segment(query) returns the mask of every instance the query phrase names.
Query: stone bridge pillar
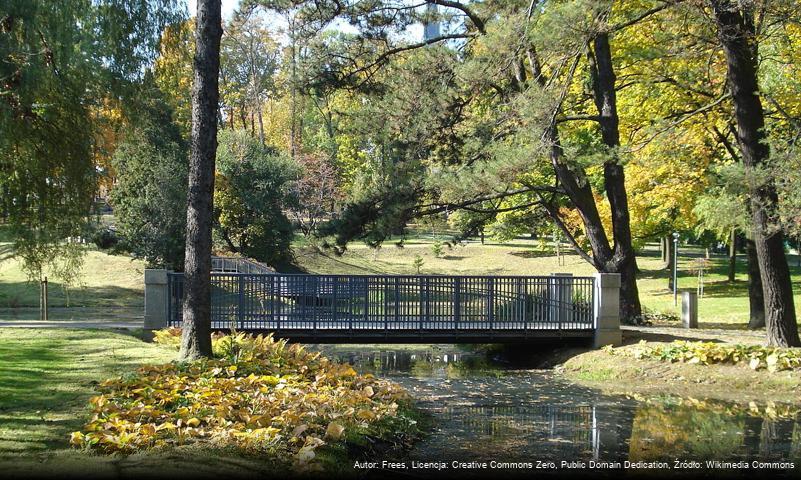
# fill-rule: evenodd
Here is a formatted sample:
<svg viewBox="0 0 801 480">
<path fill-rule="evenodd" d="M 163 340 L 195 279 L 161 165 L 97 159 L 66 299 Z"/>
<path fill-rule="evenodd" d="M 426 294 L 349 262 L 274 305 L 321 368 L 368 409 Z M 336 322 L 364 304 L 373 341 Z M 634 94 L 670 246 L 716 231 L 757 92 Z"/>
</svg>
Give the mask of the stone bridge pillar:
<svg viewBox="0 0 801 480">
<path fill-rule="evenodd" d="M 552 273 L 548 281 L 548 294 L 550 306 L 548 319 L 552 322 L 557 323 L 560 329 L 566 324 L 573 321 L 572 314 L 573 284 L 572 277 L 573 273 Z"/>
<path fill-rule="evenodd" d="M 614 273 L 596 273 L 594 285 L 595 290 L 594 301 L 594 325 L 595 331 L 593 344 L 595 348 L 600 348 L 606 345 L 618 346 L 622 344 L 622 337 L 620 327 L 620 314 L 619 310 L 621 281 L 620 274 Z"/>
<path fill-rule="evenodd" d="M 144 326 L 144 330 L 158 330 L 168 327 L 168 303 L 169 299 L 167 270 L 163 269 L 145 269 L 145 303 Z"/>
</svg>

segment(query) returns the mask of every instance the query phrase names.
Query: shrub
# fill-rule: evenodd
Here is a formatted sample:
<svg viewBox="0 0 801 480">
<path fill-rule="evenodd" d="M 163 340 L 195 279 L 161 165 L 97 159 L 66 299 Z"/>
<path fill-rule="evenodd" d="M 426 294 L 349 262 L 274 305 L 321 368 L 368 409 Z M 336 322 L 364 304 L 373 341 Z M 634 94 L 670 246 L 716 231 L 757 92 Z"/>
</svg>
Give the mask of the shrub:
<svg viewBox="0 0 801 480">
<path fill-rule="evenodd" d="M 185 364 L 176 363 L 142 367 L 134 374 L 99 383 L 100 394 L 90 399 L 93 417 L 83 430 L 72 434 L 71 445 L 110 453 L 130 453 L 151 448 L 202 442 L 220 448 L 232 446 L 245 451 L 274 455 L 278 458 L 293 458 L 296 466 L 306 469 L 314 464 L 315 450 L 325 445 L 341 444 L 350 435 L 388 431 L 387 424 L 413 426 L 414 422 L 399 412 L 399 405 L 408 403 L 408 395 L 396 384 L 367 375 L 359 375 L 348 365 L 331 361 L 298 345 L 274 340 L 271 336 L 215 335 L 213 345 L 220 358 L 202 360 Z M 157 343 L 176 346 L 180 343 L 180 329 L 170 329 L 155 334 Z"/>
<path fill-rule="evenodd" d="M 614 349 L 610 347 L 605 347 L 606 351 L 612 354 L 621 354 L 638 359 L 651 359 L 663 361 L 706 365 L 713 364 L 747 364 L 754 370 L 764 368 L 771 372 L 783 370 L 794 370 L 801 369 L 801 348 L 785 348 L 738 344 L 734 345 L 709 342 L 699 342 L 677 341 L 667 344 L 648 345 L 643 339 L 637 347 L 626 349 Z"/>
<path fill-rule="evenodd" d="M 100 228 L 93 233 L 91 240 L 97 247 L 104 250 L 112 248 L 116 246 L 119 242 L 119 238 L 114 230 L 107 228 Z"/>
<path fill-rule="evenodd" d="M 440 240 L 436 240 L 432 245 L 431 248 L 432 252 L 435 256 L 435 257 L 439 258 L 442 256 L 443 252 L 443 244 Z"/>
</svg>

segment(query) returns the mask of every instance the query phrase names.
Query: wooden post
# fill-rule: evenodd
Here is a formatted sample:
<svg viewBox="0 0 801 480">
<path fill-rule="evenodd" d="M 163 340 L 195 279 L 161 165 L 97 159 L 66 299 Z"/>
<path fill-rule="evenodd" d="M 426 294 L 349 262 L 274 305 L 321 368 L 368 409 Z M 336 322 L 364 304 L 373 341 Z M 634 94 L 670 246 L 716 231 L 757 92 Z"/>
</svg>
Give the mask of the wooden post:
<svg viewBox="0 0 801 480">
<path fill-rule="evenodd" d="M 41 303 L 42 307 L 41 312 L 41 319 L 47 322 L 48 318 L 48 278 L 49 277 L 45 276 L 42 282 L 41 287 Z"/>
</svg>

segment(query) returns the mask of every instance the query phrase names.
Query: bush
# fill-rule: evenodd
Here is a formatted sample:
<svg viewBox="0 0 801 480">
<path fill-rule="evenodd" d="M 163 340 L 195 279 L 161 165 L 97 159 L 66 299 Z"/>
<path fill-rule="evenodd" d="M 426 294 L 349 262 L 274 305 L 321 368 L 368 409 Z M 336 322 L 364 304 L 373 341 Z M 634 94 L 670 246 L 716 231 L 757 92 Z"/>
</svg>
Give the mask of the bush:
<svg viewBox="0 0 801 480">
<path fill-rule="evenodd" d="M 278 459 L 294 459 L 295 466 L 304 469 L 314 466 L 317 449 L 325 445 L 335 446 L 354 436 L 414 428 L 415 421 L 406 418 L 398 406 L 410 404 L 408 395 L 396 384 L 367 375 L 359 375 L 348 365 L 331 361 L 298 345 L 274 340 L 270 337 L 239 334 L 215 335 L 213 346 L 218 358 L 183 364 L 176 363 L 142 367 L 135 374 L 102 382 L 99 386 L 100 394 L 90 400 L 94 417 L 82 430 L 71 435 L 72 445 L 108 453 L 131 453 L 151 448 L 202 442 L 213 447 L 233 447 L 249 452 L 273 455 Z M 156 334 L 156 342 L 176 347 L 180 341 L 180 329 L 170 329 Z"/>
<path fill-rule="evenodd" d="M 91 241 L 99 248 L 105 250 L 115 247 L 119 244 L 119 238 L 114 230 L 107 228 L 99 228 L 92 234 Z"/>
<path fill-rule="evenodd" d="M 638 359 L 651 359 L 663 361 L 706 365 L 713 364 L 747 364 L 754 370 L 764 368 L 771 372 L 783 370 L 801 370 L 801 348 L 785 348 L 738 344 L 734 345 L 708 342 L 697 342 L 677 341 L 667 344 L 648 345 L 643 339 L 637 347 L 626 349 L 614 349 L 610 347 L 605 347 L 606 351 L 613 354 L 621 354 Z"/>
<path fill-rule="evenodd" d="M 297 176 L 297 166 L 288 158 L 279 154 L 276 150 L 264 146 L 245 131 L 221 131 L 219 138 L 219 147 L 217 153 L 217 172 L 214 196 L 215 238 L 217 246 L 271 265 L 279 264 L 291 258 L 291 242 L 293 235 L 293 226 L 284 212 L 290 203 L 289 188 L 291 180 Z"/>
</svg>

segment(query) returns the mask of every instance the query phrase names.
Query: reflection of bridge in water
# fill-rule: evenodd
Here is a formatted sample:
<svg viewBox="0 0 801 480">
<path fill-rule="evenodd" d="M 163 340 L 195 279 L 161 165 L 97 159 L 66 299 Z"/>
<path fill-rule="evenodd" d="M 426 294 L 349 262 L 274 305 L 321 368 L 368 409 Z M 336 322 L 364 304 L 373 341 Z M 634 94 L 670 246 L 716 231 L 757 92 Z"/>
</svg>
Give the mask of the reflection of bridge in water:
<svg viewBox="0 0 801 480">
<path fill-rule="evenodd" d="M 801 466 L 801 415 L 796 414 L 786 418 L 772 417 L 781 408 L 755 416 L 753 411 L 738 409 L 729 404 L 683 401 L 667 397 L 664 402 L 642 403 L 621 397 L 612 397 L 560 381 L 543 372 L 503 369 L 482 355 L 448 346 L 428 348 L 379 349 L 341 346 L 322 346 L 323 351 L 364 371 L 388 378 L 403 385 L 435 419 L 434 441 L 426 441 L 413 458 L 434 459 L 446 453 L 451 459 L 519 461 L 523 459 L 619 462 L 630 460 L 634 462 L 685 460 L 760 461 L 765 462 L 792 461 Z"/>
<path fill-rule="evenodd" d="M 212 327 L 217 330 L 235 328 L 240 331 L 271 332 L 280 337 L 299 341 L 332 342 L 352 341 L 393 343 L 464 342 L 494 342 L 519 341 L 539 337 L 592 337 L 595 330 L 595 312 L 596 282 L 594 277 L 575 277 L 568 275 L 532 276 L 350 275 L 280 274 L 267 269 L 259 270 L 258 263 L 233 259 L 215 259 L 212 277 Z M 169 272 L 168 277 L 167 318 L 171 326 L 181 325 L 183 293 L 183 273 Z"/>
<path fill-rule="evenodd" d="M 353 365 L 357 369 L 399 382 L 417 398 L 422 408 L 434 416 L 438 428 L 444 428 L 460 440 L 448 448 L 456 458 L 475 459 L 530 459 L 525 454 L 541 460 L 546 458 L 622 461 L 628 459 L 628 439 L 631 435 L 633 411 L 618 405 L 595 405 L 596 398 L 590 391 L 548 380 L 547 374 L 535 373 L 530 377 L 524 372 L 512 371 L 507 375 L 483 355 L 451 348 L 420 350 L 343 350 L 349 347 L 322 347 L 326 354 Z"/>
</svg>

